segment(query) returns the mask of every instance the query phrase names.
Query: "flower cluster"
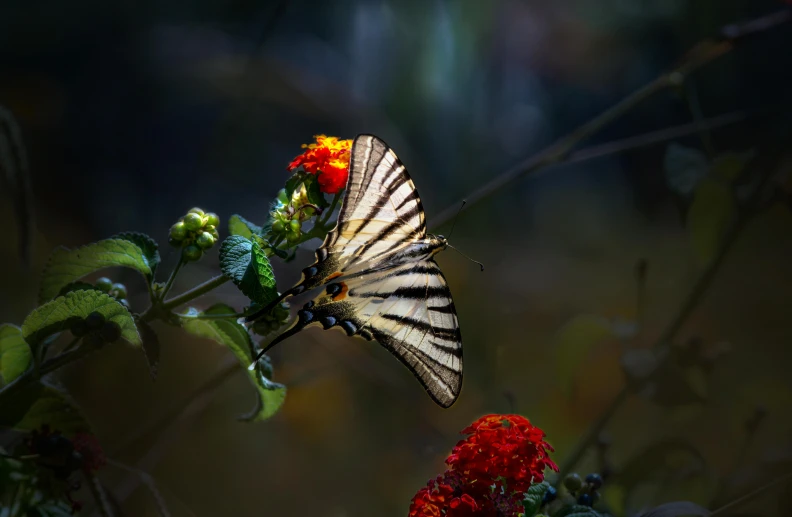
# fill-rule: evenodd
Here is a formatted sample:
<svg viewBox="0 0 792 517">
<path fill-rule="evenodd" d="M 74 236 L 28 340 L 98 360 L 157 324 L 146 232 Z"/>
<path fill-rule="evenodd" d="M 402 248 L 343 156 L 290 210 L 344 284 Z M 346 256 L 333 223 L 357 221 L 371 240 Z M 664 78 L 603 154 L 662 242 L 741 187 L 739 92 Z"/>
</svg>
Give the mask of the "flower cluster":
<svg viewBox="0 0 792 517">
<path fill-rule="evenodd" d="M 297 156 L 288 166 L 288 170 L 292 170 L 298 167 L 302 167 L 304 171 L 317 176 L 318 183 L 322 192 L 330 194 L 336 194 L 346 186 L 348 175 L 351 145 L 351 140 L 340 140 L 336 137 L 321 135 L 315 135 L 315 143 L 303 144 L 302 148 L 306 149 L 303 153 Z"/>
<path fill-rule="evenodd" d="M 468 437 L 457 443 L 446 460 L 449 469 L 418 492 L 413 499 L 410 509 L 409 517 L 458 517 L 470 515 L 498 517 L 517 515 L 522 509 L 524 494 L 532 484 L 544 481 L 545 467 L 557 471 L 558 467 L 548 456 L 554 450 L 544 439 L 545 433 L 520 415 L 485 415 L 461 432 Z"/>
<path fill-rule="evenodd" d="M 182 248 L 182 257 L 185 262 L 198 261 L 205 251 L 213 247 L 219 239 L 219 234 L 217 228 L 219 224 L 219 218 L 216 213 L 206 212 L 200 208 L 196 207 L 191 209 L 172 226 L 169 233 L 169 243 L 174 246 Z"/>
</svg>

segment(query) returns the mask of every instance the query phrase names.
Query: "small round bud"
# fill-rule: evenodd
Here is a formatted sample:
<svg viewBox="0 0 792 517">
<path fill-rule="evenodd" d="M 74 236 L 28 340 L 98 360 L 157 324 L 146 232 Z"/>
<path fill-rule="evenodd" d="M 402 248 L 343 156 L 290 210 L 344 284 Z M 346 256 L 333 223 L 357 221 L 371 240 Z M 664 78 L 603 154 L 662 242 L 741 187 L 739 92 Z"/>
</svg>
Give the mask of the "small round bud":
<svg viewBox="0 0 792 517">
<path fill-rule="evenodd" d="M 100 330 L 100 334 L 102 338 L 105 342 L 112 343 L 118 340 L 121 336 L 121 330 L 120 326 L 117 322 L 111 321 L 106 321 Z"/>
<path fill-rule="evenodd" d="M 97 279 L 95 283 L 95 287 L 102 291 L 106 293 L 109 292 L 113 284 L 112 280 L 106 277 L 102 277 Z"/>
<path fill-rule="evenodd" d="M 221 240 L 220 239 L 219 233 L 217 229 L 214 229 L 210 232 L 215 241 Z"/>
<path fill-rule="evenodd" d="M 574 492 L 578 490 L 582 487 L 582 481 L 580 477 L 577 473 L 569 473 L 564 479 L 564 485 L 570 492 Z"/>
<path fill-rule="evenodd" d="M 289 226 L 291 231 L 295 233 L 299 232 L 301 229 L 301 223 L 298 219 L 294 219 L 290 221 Z"/>
<path fill-rule="evenodd" d="M 591 473 L 586 476 L 585 481 L 588 483 L 592 490 L 598 490 L 602 485 L 602 477 L 597 473 Z"/>
<path fill-rule="evenodd" d="M 197 246 L 204 250 L 210 248 L 214 245 L 215 241 L 214 237 L 209 233 L 207 232 L 203 232 L 197 236 L 196 242 Z"/>
<path fill-rule="evenodd" d="M 85 321 L 86 320 L 82 318 L 78 318 L 70 325 L 70 331 L 74 337 L 81 337 L 86 335 L 90 331 Z"/>
<path fill-rule="evenodd" d="M 272 231 L 275 233 L 281 233 L 284 231 L 285 227 L 284 222 L 280 220 L 277 220 L 272 223 Z"/>
<path fill-rule="evenodd" d="M 552 486 L 549 486 L 543 497 L 542 505 L 543 504 L 547 504 L 553 501 L 557 498 L 557 492 L 555 488 L 551 485 Z"/>
<path fill-rule="evenodd" d="M 587 493 L 586 493 L 579 495 L 577 502 L 581 505 L 588 506 L 592 506 L 593 502 L 593 499 L 591 495 Z"/>
<path fill-rule="evenodd" d="M 192 244 L 185 247 L 182 251 L 182 255 L 185 260 L 189 262 L 196 261 L 200 259 L 202 255 L 202 250 L 197 246 Z"/>
<path fill-rule="evenodd" d="M 219 222 L 219 217 L 216 213 L 209 212 L 205 214 L 206 221 L 206 225 L 211 225 L 215 227 L 219 226 L 220 220 Z"/>
<path fill-rule="evenodd" d="M 174 240 L 179 241 L 183 240 L 186 236 L 187 232 L 187 228 L 185 226 L 184 222 L 181 221 L 174 224 L 171 228 L 169 233 L 169 237 Z"/>
<path fill-rule="evenodd" d="M 88 315 L 85 319 L 86 326 L 90 330 L 97 330 L 102 327 L 105 322 L 105 316 L 98 312 L 94 311 Z"/>
<path fill-rule="evenodd" d="M 203 231 L 210 233 L 216 231 L 216 226 L 211 224 L 207 224 L 203 227 Z"/>
<path fill-rule="evenodd" d="M 195 213 L 193 214 L 197 214 L 202 217 L 206 214 L 205 213 L 201 208 L 197 207 L 192 207 L 188 212 L 188 214 Z"/>
<path fill-rule="evenodd" d="M 115 283 L 112 287 L 110 292 L 111 296 L 115 297 L 117 299 L 125 299 L 127 296 L 127 289 L 125 285 L 121 283 Z"/>
<path fill-rule="evenodd" d="M 204 224 L 202 216 L 195 213 L 190 213 L 185 216 L 183 224 L 188 231 L 196 231 L 200 229 Z"/>
<path fill-rule="evenodd" d="M 126 308 L 129 309 L 130 309 L 130 305 L 127 299 L 121 299 L 117 301 Z"/>
</svg>

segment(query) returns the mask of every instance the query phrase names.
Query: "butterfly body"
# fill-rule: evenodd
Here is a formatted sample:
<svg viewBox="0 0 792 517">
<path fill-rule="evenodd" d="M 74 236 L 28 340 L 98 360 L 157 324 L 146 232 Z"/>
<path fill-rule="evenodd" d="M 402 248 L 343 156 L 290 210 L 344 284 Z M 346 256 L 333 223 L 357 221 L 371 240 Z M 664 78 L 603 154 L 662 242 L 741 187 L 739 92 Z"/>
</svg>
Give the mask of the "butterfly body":
<svg viewBox="0 0 792 517">
<path fill-rule="evenodd" d="M 317 261 L 303 270 L 302 281 L 283 293 L 271 306 L 285 297 L 322 287 L 322 291 L 299 311 L 297 321 L 267 346 L 266 350 L 309 326 L 320 325 L 325 329 L 339 328 L 349 335 L 379 342 L 412 371 L 435 402 L 447 408 L 458 398 L 462 379 L 462 358 L 461 337 L 455 309 L 445 278 L 433 257 L 448 246 L 446 238 L 426 233 L 424 212 L 415 187 L 406 170 L 393 152 L 383 141 L 372 135 L 359 135 L 352 145 L 349 177 L 337 224 L 316 252 Z"/>
</svg>

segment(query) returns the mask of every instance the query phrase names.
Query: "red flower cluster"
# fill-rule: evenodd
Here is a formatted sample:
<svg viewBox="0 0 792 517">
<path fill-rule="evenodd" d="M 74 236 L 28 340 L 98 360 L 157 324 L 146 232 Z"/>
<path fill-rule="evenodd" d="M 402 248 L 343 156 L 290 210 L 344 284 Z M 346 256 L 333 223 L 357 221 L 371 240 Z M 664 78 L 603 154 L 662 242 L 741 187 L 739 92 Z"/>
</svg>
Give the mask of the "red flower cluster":
<svg viewBox="0 0 792 517">
<path fill-rule="evenodd" d="M 289 171 L 301 166 L 306 172 L 316 175 L 322 192 L 330 194 L 336 194 L 345 187 L 348 177 L 350 154 L 352 140 L 340 140 L 336 137 L 329 137 L 325 135 L 315 135 L 316 143 L 302 145 L 305 151 L 294 159 L 288 166 Z"/>
<path fill-rule="evenodd" d="M 80 432 L 73 437 L 72 442 L 74 446 L 74 450 L 80 453 L 82 457 L 82 468 L 86 471 L 95 471 L 104 466 L 107 462 L 106 456 L 96 437 L 90 433 Z"/>
<path fill-rule="evenodd" d="M 509 517 L 517 515 L 522 509 L 521 501 L 531 484 L 544 481 L 544 468 L 559 469 L 549 456 L 553 449 L 544 439 L 545 433 L 520 415 L 485 415 L 461 432 L 469 437 L 460 441 L 446 460 L 449 469 L 418 492 L 412 500 L 409 517 L 457 517 L 468 516 Z"/>
</svg>

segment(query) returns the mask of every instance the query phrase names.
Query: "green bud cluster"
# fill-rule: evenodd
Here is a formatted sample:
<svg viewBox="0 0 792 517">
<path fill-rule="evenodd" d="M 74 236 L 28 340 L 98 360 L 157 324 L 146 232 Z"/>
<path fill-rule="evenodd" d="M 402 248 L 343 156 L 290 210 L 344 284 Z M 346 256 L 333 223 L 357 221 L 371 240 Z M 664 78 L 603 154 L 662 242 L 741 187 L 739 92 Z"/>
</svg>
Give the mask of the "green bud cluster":
<svg viewBox="0 0 792 517">
<path fill-rule="evenodd" d="M 251 328 L 253 332 L 259 335 L 265 336 L 277 330 L 287 323 L 290 315 L 288 302 L 282 302 L 274 307 L 271 311 L 255 321 Z"/>
<path fill-rule="evenodd" d="M 602 476 L 598 473 L 592 473 L 587 475 L 584 480 L 576 473 L 570 473 L 564 479 L 563 483 L 565 487 L 572 496 L 576 497 L 578 505 L 591 506 L 597 502 L 600 498 L 600 494 L 599 490 L 602 486 L 603 482 Z"/>
<path fill-rule="evenodd" d="M 109 278 L 105 277 L 101 277 L 94 283 L 95 287 L 113 297 L 126 307 L 129 308 L 129 304 L 127 300 L 127 289 L 125 285 L 121 283 L 115 283 Z"/>
<path fill-rule="evenodd" d="M 84 318 L 81 318 L 76 316 L 69 319 L 69 328 L 72 334 L 76 337 L 81 337 L 85 343 L 99 346 L 105 343 L 111 343 L 117 341 L 121 336 L 121 330 L 120 326 L 117 322 L 106 320 L 104 315 L 98 312 L 94 311 Z"/>
<path fill-rule="evenodd" d="M 171 227 L 169 235 L 169 243 L 174 246 L 182 248 L 182 256 L 185 261 L 196 261 L 200 259 L 204 251 L 213 247 L 219 240 L 219 233 L 217 229 L 220 222 L 216 213 L 206 212 L 200 208 L 196 207 L 191 209 Z"/>
<path fill-rule="evenodd" d="M 270 213 L 272 238 L 281 238 L 290 244 L 297 242 L 302 236 L 302 223 L 308 220 L 316 215 L 316 210 L 309 200 L 305 186 L 301 184 L 300 188 L 296 189 L 290 199 L 284 188 L 279 192 Z"/>
</svg>

